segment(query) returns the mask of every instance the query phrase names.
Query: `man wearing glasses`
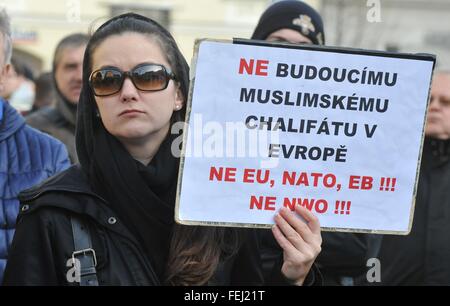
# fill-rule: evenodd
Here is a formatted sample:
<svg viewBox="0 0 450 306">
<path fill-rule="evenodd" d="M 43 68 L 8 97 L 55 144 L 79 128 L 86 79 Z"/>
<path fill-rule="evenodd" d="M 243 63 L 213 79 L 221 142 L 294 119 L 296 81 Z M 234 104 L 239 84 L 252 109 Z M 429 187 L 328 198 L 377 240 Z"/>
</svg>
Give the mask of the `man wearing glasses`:
<svg viewBox="0 0 450 306">
<path fill-rule="evenodd" d="M 435 73 L 432 84 L 426 124 L 424 144 L 412 228 L 410 234 L 406 236 L 384 235 L 379 258 L 381 265 L 381 285 L 450 285 L 450 155 L 450 71 L 440 71 Z"/>
</svg>

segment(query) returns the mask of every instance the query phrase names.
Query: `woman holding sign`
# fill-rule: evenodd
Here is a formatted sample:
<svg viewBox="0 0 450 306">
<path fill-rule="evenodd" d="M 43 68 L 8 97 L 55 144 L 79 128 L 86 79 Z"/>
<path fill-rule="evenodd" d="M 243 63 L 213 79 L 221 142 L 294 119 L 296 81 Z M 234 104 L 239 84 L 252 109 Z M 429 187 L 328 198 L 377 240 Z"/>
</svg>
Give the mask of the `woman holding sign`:
<svg viewBox="0 0 450 306">
<path fill-rule="evenodd" d="M 5 276 L 4 283 L 8 285 L 195 285 L 213 284 L 220 285 L 257 285 L 263 283 L 258 245 L 254 229 L 242 230 L 226 228 L 185 226 L 174 223 L 174 209 L 179 161 L 172 153 L 172 141 L 180 135 L 171 134 L 171 127 L 184 118 L 189 79 L 188 66 L 171 35 L 156 22 L 137 14 L 124 14 L 108 21 L 94 33 L 87 46 L 83 67 L 83 86 L 79 103 L 76 141 L 80 164 L 36 187 L 21 194 L 22 206 Z M 296 210 L 306 222 L 301 221 L 293 212 L 283 210 L 277 215 L 273 235 L 284 251 L 284 261 L 274 268 L 273 281 L 282 284 L 309 284 L 314 282 L 314 273 L 310 273 L 313 262 L 320 251 L 321 237 L 318 219 L 305 209 L 300 207 Z"/>
</svg>

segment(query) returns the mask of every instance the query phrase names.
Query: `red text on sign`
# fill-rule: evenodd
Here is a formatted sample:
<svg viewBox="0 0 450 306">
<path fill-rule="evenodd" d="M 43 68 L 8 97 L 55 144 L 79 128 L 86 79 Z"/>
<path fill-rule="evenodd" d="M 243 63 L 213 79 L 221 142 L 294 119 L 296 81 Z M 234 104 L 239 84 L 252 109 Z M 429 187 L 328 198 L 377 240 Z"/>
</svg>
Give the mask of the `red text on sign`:
<svg viewBox="0 0 450 306">
<path fill-rule="evenodd" d="M 244 74 L 244 69 L 246 73 L 250 75 L 255 74 L 261 76 L 266 76 L 268 75 L 267 70 L 269 62 L 268 60 L 256 60 L 256 66 L 255 64 L 255 60 L 251 58 L 248 62 L 246 59 L 242 58 L 240 59 L 239 70 L 239 74 Z"/>
<path fill-rule="evenodd" d="M 210 173 L 209 180 L 212 181 L 216 180 L 219 181 L 232 182 L 236 182 L 236 173 L 237 169 L 235 168 L 227 168 L 221 167 L 217 168 L 213 166 L 213 167 L 210 168 Z"/>
<path fill-rule="evenodd" d="M 333 188 L 337 183 L 337 179 L 335 175 L 330 173 L 322 174 L 324 173 L 319 173 L 311 172 L 313 173 L 302 172 L 298 173 L 298 172 L 283 171 L 282 182 L 283 185 L 302 186 L 306 186 L 306 187 L 310 186 L 315 187 L 322 186 L 326 188 Z"/>
<path fill-rule="evenodd" d="M 351 175 L 349 181 L 349 189 L 355 189 L 368 190 L 372 189 L 373 185 L 373 178 L 369 176 L 361 176 Z"/>
<path fill-rule="evenodd" d="M 257 197 L 255 196 L 251 196 L 250 201 L 250 209 L 268 210 L 275 211 L 276 197 L 272 196 L 267 197 L 261 196 Z"/>
<path fill-rule="evenodd" d="M 291 198 L 293 199 L 288 198 L 284 198 L 283 206 L 288 208 L 293 211 L 295 210 L 295 206 L 298 205 L 304 206 L 306 208 L 310 211 L 314 209 L 316 213 L 324 213 L 327 211 L 328 207 L 328 202 L 324 199 L 311 199 Z"/>
<path fill-rule="evenodd" d="M 254 183 L 256 182 L 262 184 L 267 183 L 270 177 L 270 171 L 268 170 L 254 169 L 244 169 L 243 178 L 243 182 L 246 183 Z"/>
</svg>

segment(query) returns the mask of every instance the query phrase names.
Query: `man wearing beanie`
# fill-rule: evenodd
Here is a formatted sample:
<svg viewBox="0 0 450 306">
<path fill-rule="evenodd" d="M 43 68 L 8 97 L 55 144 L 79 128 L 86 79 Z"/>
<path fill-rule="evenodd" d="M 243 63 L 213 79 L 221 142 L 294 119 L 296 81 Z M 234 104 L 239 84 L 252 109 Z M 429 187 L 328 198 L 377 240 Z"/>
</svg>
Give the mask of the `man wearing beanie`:
<svg viewBox="0 0 450 306">
<path fill-rule="evenodd" d="M 275 3 L 268 7 L 261 17 L 257 25 L 251 38 L 256 40 L 279 41 L 294 43 L 306 43 L 320 45 L 324 45 L 325 39 L 322 19 L 318 12 L 304 2 L 291 0 L 289 1 L 280 1 Z"/>
<path fill-rule="evenodd" d="M 315 262 L 322 272 L 324 285 L 358 285 L 365 284 L 367 271 L 366 260 L 377 253 L 380 239 L 378 236 L 373 235 L 346 233 L 322 233 L 322 250 Z M 261 17 L 251 38 L 257 40 L 264 40 L 274 42 L 285 42 L 297 44 L 308 44 L 323 45 L 325 41 L 323 22 L 318 12 L 302 1 L 289 1 L 278 1 L 268 7 Z M 264 265 L 265 277 L 270 277 L 270 272 L 274 263 L 282 257 L 282 252 L 269 231 L 261 230 L 261 240 L 262 257 Z"/>
<path fill-rule="evenodd" d="M 32 114 L 26 118 L 28 124 L 35 128 L 53 136 L 63 142 L 66 146 L 72 163 L 78 162 L 75 146 L 75 130 L 77 106 L 82 84 L 82 67 L 84 52 L 89 38 L 88 34 L 76 33 L 63 38 L 59 43 L 56 48 L 53 61 L 53 77 L 56 90 L 56 100 L 53 107 L 40 110 Z"/>
</svg>

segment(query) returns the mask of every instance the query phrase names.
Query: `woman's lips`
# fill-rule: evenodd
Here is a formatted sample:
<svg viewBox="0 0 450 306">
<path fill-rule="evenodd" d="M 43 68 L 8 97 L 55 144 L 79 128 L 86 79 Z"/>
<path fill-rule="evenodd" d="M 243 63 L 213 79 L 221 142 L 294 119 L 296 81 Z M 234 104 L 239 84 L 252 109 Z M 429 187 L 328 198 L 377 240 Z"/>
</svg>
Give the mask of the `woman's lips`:
<svg viewBox="0 0 450 306">
<path fill-rule="evenodd" d="M 119 116 L 130 114 L 133 114 L 144 113 L 143 111 L 132 109 L 127 109 L 129 110 L 125 110 L 120 113 Z"/>
</svg>

